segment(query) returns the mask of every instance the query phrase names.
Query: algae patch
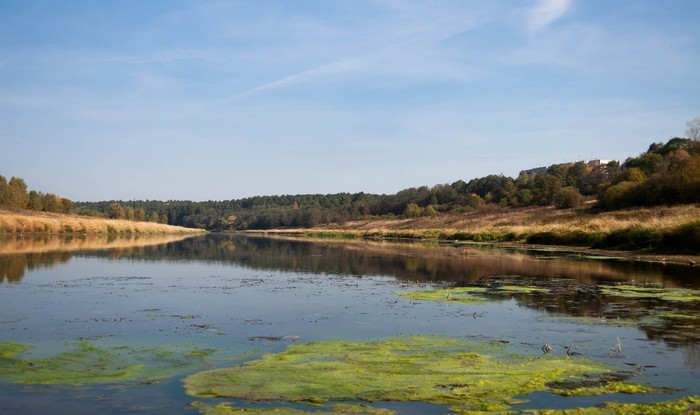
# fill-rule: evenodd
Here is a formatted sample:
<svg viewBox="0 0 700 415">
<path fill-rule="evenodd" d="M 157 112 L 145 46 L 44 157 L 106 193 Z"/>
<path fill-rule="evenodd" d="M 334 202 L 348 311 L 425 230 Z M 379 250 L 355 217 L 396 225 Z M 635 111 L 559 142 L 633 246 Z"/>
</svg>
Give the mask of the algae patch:
<svg viewBox="0 0 700 415">
<path fill-rule="evenodd" d="M 339 404 L 332 407 L 330 412 L 308 411 L 300 409 L 275 407 L 271 408 L 238 408 L 229 403 L 223 403 L 211 406 L 202 405 L 196 405 L 204 415 L 243 415 L 247 414 L 254 415 L 279 414 L 290 415 L 309 415 L 323 413 L 328 413 L 334 415 L 394 415 L 395 412 L 387 409 L 379 408 L 374 408 L 367 405 L 345 404 Z"/>
<path fill-rule="evenodd" d="M 371 342 L 331 341 L 289 345 L 283 352 L 262 355 L 260 359 L 229 367 L 196 373 L 185 378 L 184 385 L 188 395 L 200 398 L 222 397 L 259 401 L 279 401 L 320 404 L 326 402 L 420 401 L 449 406 L 454 411 L 484 411 L 505 410 L 520 401 L 514 398 L 538 391 L 562 394 L 562 383 L 550 386 L 554 382 L 570 382 L 578 387 L 580 381 L 614 372 L 612 368 L 594 360 L 552 356 L 528 356 L 513 354 L 502 344 L 487 343 L 442 336 L 409 336 Z M 620 390 L 619 382 L 601 383 L 596 386 L 596 394 L 612 393 Z"/>
<path fill-rule="evenodd" d="M 608 402 L 601 406 L 586 408 L 580 408 L 561 410 L 530 410 L 519 412 L 519 414 L 536 415 L 633 415 L 642 414 L 647 415 L 700 414 L 700 396 L 690 396 L 674 400 L 650 403 L 630 403 Z"/>
<path fill-rule="evenodd" d="M 137 382 L 148 384 L 188 371 L 203 367 L 206 358 L 215 352 L 211 349 L 202 349 L 186 346 L 173 346 L 139 349 L 124 346 L 109 348 L 101 348 L 87 342 L 69 343 L 67 349 L 50 358 L 32 359 L 22 357 L 31 348 L 22 344 L 10 342 L 0 342 L 0 380 L 20 384 L 62 384 L 75 386 L 95 384 Z"/>
<path fill-rule="evenodd" d="M 614 296 L 640 299 L 645 298 L 657 299 L 662 301 L 685 302 L 696 302 L 700 303 L 700 290 L 681 288 L 668 288 L 648 286 L 627 285 L 603 286 L 601 289 L 602 293 L 609 296 Z"/>
<path fill-rule="evenodd" d="M 475 303 L 483 303 L 489 301 L 488 299 L 482 296 L 486 291 L 486 289 L 482 287 L 456 287 L 448 289 L 428 290 L 404 292 L 399 293 L 400 296 L 413 300 L 426 301 L 451 301 L 470 304 Z"/>
</svg>

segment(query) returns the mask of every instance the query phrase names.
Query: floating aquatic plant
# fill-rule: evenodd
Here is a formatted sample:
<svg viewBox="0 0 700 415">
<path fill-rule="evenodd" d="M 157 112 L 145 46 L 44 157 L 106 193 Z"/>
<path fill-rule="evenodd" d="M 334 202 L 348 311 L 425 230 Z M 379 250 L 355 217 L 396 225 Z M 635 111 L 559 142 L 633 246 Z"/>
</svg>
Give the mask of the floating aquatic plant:
<svg viewBox="0 0 700 415">
<path fill-rule="evenodd" d="M 309 411 L 300 409 L 275 407 L 269 408 L 238 408 L 229 403 L 225 403 L 209 406 L 200 403 L 196 405 L 204 415 L 243 415 L 247 414 L 254 415 L 282 414 L 287 415 L 309 415 L 326 413 L 334 415 L 395 415 L 394 411 L 382 408 L 375 408 L 367 405 L 351 404 L 339 404 L 332 407 L 329 412 Z"/>
<path fill-rule="evenodd" d="M 683 288 L 669 288 L 645 286 L 640 286 L 625 284 L 626 285 L 602 286 L 601 289 L 602 293 L 609 296 L 615 296 L 633 298 L 651 298 L 665 301 L 684 302 L 700 302 L 700 290 Z"/>
<path fill-rule="evenodd" d="M 425 301 L 451 301 L 470 304 L 473 303 L 481 303 L 489 301 L 488 299 L 480 295 L 486 293 L 486 288 L 480 287 L 455 287 L 455 288 L 431 290 L 427 290 L 404 292 L 399 293 L 400 296 L 414 300 Z"/>
<path fill-rule="evenodd" d="M 518 412 L 516 414 L 539 415 L 637 415 L 641 414 L 646 415 L 683 415 L 700 414 L 700 396 L 690 396 L 678 399 L 651 403 L 629 403 L 609 402 L 600 406 L 585 408 L 580 408 L 561 410 L 529 410 Z"/>
<path fill-rule="evenodd" d="M 22 357 L 30 346 L 12 342 L 0 342 L 0 380 L 21 384 L 52 384 L 81 385 L 128 382 L 137 382 L 150 383 L 203 366 L 204 359 L 213 353 L 214 349 L 200 349 L 192 347 L 174 346 L 140 349 L 123 346 L 111 348 L 100 348 L 88 342 L 72 342 L 66 350 L 50 358 L 32 359 Z"/>
<path fill-rule="evenodd" d="M 690 396 L 678 399 L 651 403 L 628 403 L 610 402 L 594 407 L 567 409 L 511 410 L 487 412 L 493 415 L 635 415 L 641 414 L 646 415 L 673 415 L 678 414 L 691 415 L 700 413 L 700 396 Z M 310 411 L 291 408 L 239 408 L 229 403 L 225 403 L 209 406 L 197 402 L 197 406 L 204 415 L 263 415 L 274 414 L 297 415 L 316 415 L 320 414 L 343 415 L 392 415 L 396 412 L 383 408 L 376 408 L 365 405 L 334 405 L 329 412 L 316 410 Z M 480 411 L 463 410 L 457 412 L 465 415 L 485 413 Z"/>
<path fill-rule="evenodd" d="M 504 344 L 480 342 L 441 336 L 410 336 L 371 342 L 332 341 L 289 345 L 283 352 L 262 355 L 260 359 L 226 368 L 206 371 L 188 376 L 183 382 L 188 394 L 197 398 L 224 397 L 258 401 L 282 401 L 320 404 L 326 402 L 420 401 L 446 405 L 456 411 L 502 411 L 519 402 L 515 397 L 539 391 L 563 394 L 568 391 L 561 383 L 551 386 L 553 381 L 571 382 L 571 389 L 589 386 L 584 394 L 601 394 L 621 391 L 624 380 L 586 385 L 583 381 L 614 372 L 610 366 L 588 359 L 551 356 L 526 356 L 510 353 Z M 624 392 L 632 392 L 633 386 Z"/>
</svg>

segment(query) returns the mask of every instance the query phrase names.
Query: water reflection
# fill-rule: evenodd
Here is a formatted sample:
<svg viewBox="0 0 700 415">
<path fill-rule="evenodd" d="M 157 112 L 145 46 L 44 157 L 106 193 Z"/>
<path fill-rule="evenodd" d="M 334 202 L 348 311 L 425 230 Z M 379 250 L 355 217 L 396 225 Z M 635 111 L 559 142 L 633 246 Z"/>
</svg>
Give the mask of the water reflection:
<svg viewBox="0 0 700 415">
<path fill-rule="evenodd" d="M 675 303 L 656 299 L 612 298 L 601 293 L 600 284 L 628 283 L 670 287 L 686 287 L 699 288 L 698 268 L 680 265 L 570 257 L 558 253 L 514 251 L 469 245 L 442 246 L 435 243 L 402 243 L 379 241 L 340 241 L 274 238 L 256 236 L 215 234 L 198 237 L 141 238 L 108 240 L 103 238 L 9 238 L 0 242 L 0 273 L 3 282 L 20 283 L 26 270 L 56 266 L 66 262 L 73 256 L 100 257 L 146 261 L 199 261 L 229 264 L 255 269 L 294 271 L 319 274 L 364 275 L 386 275 L 409 281 L 444 282 L 459 285 L 491 286 L 505 283 L 525 286 L 546 287 L 541 291 L 492 294 L 517 301 L 520 306 L 558 315 L 604 321 L 631 321 L 651 339 L 663 340 L 671 345 L 696 345 L 700 343 L 700 306 L 699 302 Z M 687 349 L 688 360 L 697 361 L 698 352 L 694 346 Z"/>
<path fill-rule="evenodd" d="M 142 237 L 123 239 L 90 238 L 20 237 L 0 239 L 0 272 L 13 282 L 21 280 L 22 270 L 40 266 L 50 267 L 65 262 L 73 255 L 141 260 L 198 261 L 235 264 L 249 268 L 357 275 L 389 275 L 404 279 L 424 281 L 446 281 L 461 284 L 475 283 L 483 278 L 494 276 L 515 275 L 540 279 L 571 279 L 577 283 L 591 285 L 602 282 L 624 281 L 700 288 L 697 268 L 682 265 L 653 263 L 624 260 L 605 260 L 567 256 L 563 253 L 510 251 L 498 248 L 467 245 L 442 246 L 435 243 L 403 243 L 380 241 L 338 241 L 214 234 L 201 237 Z"/>
<path fill-rule="evenodd" d="M 30 270 L 53 267 L 68 262 L 73 254 L 95 251 L 104 251 L 104 254 L 117 258 L 126 255 L 139 257 L 146 255 L 146 248 L 184 240 L 189 236 L 141 236 L 125 237 L 103 236 L 70 236 L 36 235 L 29 236 L 21 235 L 6 235 L 0 238 L 0 283 L 19 283 L 23 279 L 26 270 Z"/>
</svg>

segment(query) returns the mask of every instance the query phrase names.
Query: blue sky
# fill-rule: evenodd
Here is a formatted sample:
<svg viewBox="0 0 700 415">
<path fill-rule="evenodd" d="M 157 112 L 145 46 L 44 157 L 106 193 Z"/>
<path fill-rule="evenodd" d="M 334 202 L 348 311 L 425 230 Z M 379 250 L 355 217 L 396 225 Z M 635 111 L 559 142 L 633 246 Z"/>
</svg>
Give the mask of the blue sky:
<svg viewBox="0 0 700 415">
<path fill-rule="evenodd" d="M 0 175 L 23 177 L 31 189 L 54 193 L 76 201 L 151 199 L 224 200 L 258 195 L 351 192 L 392 193 L 408 187 L 429 186 L 493 174 L 515 176 L 522 169 L 590 158 L 621 159 L 642 153 L 650 143 L 684 135 L 687 121 L 700 114 L 700 0 L 507 0 L 403 1 L 395 0 L 105 1 L 1 0 L 0 5 Z"/>
</svg>

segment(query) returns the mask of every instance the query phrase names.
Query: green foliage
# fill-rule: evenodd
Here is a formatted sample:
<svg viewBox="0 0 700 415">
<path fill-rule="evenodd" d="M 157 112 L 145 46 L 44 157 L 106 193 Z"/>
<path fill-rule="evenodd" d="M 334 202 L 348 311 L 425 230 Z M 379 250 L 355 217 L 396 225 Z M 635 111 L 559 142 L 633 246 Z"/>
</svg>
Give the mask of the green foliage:
<svg viewBox="0 0 700 415">
<path fill-rule="evenodd" d="M 582 202 L 582 196 L 576 188 L 571 187 L 567 187 L 559 190 L 554 195 L 554 205 L 558 208 L 562 209 L 571 208 L 575 208 L 581 206 Z"/>
<path fill-rule="evenodd" d="M 27 186 L 22 178 L 12 177 L 9 182 L 0 174 L 0 207 L 23 209 L 51 212 L 67 212 L 71 209 L 73 204 L 71 201 L 52 194 L 45 194 L 34 190 L 28 191 Z"/>
<path fill-rule="evenodd" d="M 663 236 L 660 230 L 648 228 L 641 225 L 634 225 L 621 230 L 613 231 L 604 238 L 596 243 L 593 247 L 600 248 L 611 248 L 629 250 L 653 250 L 661 245 Z"/>
<path fill-rule="evenodd" d="M 598 243 L 603 237 L 600 233 L 595 232 L 591 233 L 576 230 L 576 231 L 541 232 L 535 233 L 527 236 L 526 241 L 529 244 L 552 245 L 581 246 L 588 247 Z"/>
<path fill-rule="evenodd" d="M 438 215 L 438 213 L 436 209 L 435 209 L 433 205 L 428 205 L 424 210 L 422 213 L 422 216 L 430 217 L 434 217 Z"/>
<path fill-rule="evenodd" d="M 404 216 L 408 218 L 413 218 L 421 216 L 423 209 L 416 204 L 414 203 L 408 203 L 404 211 Z"/>
<path fill-rule="evenodd" d="M 700 254 L 700 219 L 694 221 L 684 224 L 674 229 L 669 230 L 663 234 L 660 244 L 655 248 L 658 250 L 664 250 L 675 253 Z"/>
</svg>

